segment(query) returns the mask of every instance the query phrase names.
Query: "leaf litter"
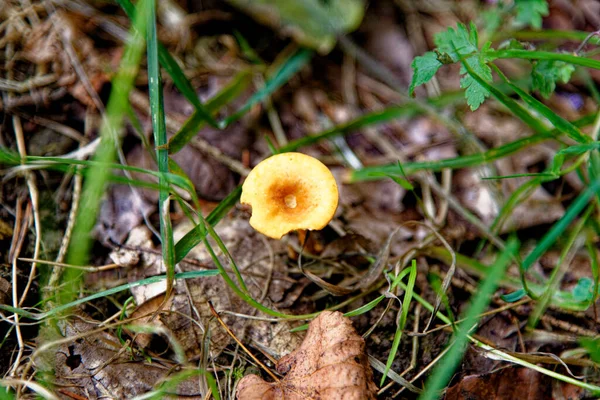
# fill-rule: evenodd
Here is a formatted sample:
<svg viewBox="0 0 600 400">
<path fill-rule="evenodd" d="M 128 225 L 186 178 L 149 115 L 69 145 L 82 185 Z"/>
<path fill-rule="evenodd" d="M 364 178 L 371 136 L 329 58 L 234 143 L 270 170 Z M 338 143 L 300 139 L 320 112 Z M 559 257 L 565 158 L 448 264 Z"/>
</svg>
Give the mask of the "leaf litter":
<svg viewBox="0 0 600 400">
<path fill-rule="evenodd" d="M 61 340 L 50 353 L 36 354 L 33 372 L 52 371 L 56 394 L 64 398 L 129 398 L 146 395 L 172 379 L 179 370 L 206 369 L 216 376 L 222 397 L 253 398 L 287 396 L 375 398 L 415 398 L 398 385 L 418 389 L 444 350 L 453 327 L 440 317 L 461 312 L 494 254 L 479 229 L 465 218 L 465 209 L 488 227 L 500 217 L 504 202 L 530 178 L 484 180 L 491 176 L 539 173 L 552 166 L 554 154 L 567 142 L 549 141 L 488 165 L 429 175 L 446 185 L 448 194 L 433 193 L 422 175 L 408 175 L 405 187 L 381 175 L 371 182 L 347 182 L 349 167 L 444 160 L 467 154 L 469 137 L 492 149 L 534 133 L 490 98 L 486 88 L 459 65 L 442 66 L 443 55 L 425 51 L 436 47 L 453 61 L 474 54 L 466 63 L 488 83 L 492 78 L 480 39 L 487 34 L 481 26 L 458 25 L 477 18 L 478 2 L 471 1 L 445 8 L 401 0 L 369 5 L 363 23 L 350 38 L 392 79 L 383 79 L 362 56 L 348 51 L 344 44 L 326 56 L 338 34 L 354 29 L 362 17 L 354 1 L 348 15 L 327 26 L 315 26 L 313 21 L 294 21 L 291 10 L 275 0 L 251 4 L 237 0 L 224 7 L 210 1 L 187 8 L 169 1 L 159 7 L 159 35 L 204 102 L 220 91 L 241 69 L 251 71 L 253 86 L 217 115 L 228 116 L 270 77 L 267 65 L 279 63 L 289 51 L 284 36 L 323 52 L 262 104 L 256 104 L 245 118 L 223 130 L 202 127 L 198 134 L 205 147 L 184 146 L 173 158 L 194 184 L 203 211 L 210 211 L 244 179 L 226 160 L 234 160 L 246 170 L 270 153 L 264 137 L 292 141 L 406 100 L 388 82 L 410 83 L 410 63 L 416 54 L 416 86 L 429 81 L 427 89 L 415 88 L 416 95 L 463 87 L 472 113 L 460 101 L 450 100 L 439 115 L 414 115 L 351 131 L 342 140 L 324 141 L 300 149 L 331 165 L 341 187 L 341 204 L 333 224 L 312 236 L 304 251 L 302 269 L 297 268 L 300 238 L 290 235 L 284 242 L 267 239 L 253 231 L 248 224 L 249 209 L 237 206 L 215 226 L 248 286 L 250 296 L 269 308 L 290 314 L 309 314 L 348 301 L 340 311 L 353 313 L 352 322 L 340 313 L 323 312 L 307 326 L 267 316 L 241 300 L 218 276 L 179 280 L 167 299 L 165 282 L 131 288 L 128 294 L 107 297 L 78 309 L 59 323 Z M 53 3 L 57 11 L 9 2 L 2 11 L 0 47 L 10 56 L 14 44 L 18 57 L 3 59 L 1 111 L 31 117 L 24 130 L 29 155 L 62 156 L 87 143 L 98 129 L 98 100 L 103 101 L 119 59 L 126 19 L 108 4 Z M 487 314 L 472 333 L 477 338 L 531 363 L 529 368 L 506 367 L 508 363 L 471 347 L 446 392 L 446 399 L 490 398 L 590 398 L 589 392 L 534 371 L 535 366 L 551 366 L 557 373 L 598 382 L 593 365 L 576 339 L 596 334 L 596 307 L 576 311 L 552 303 L 536 329 L 528 332 L 525 325 L 533 306 L 529 303 L 506 304 L 499 296 L 515 288 L 519 271 L 513 265 Z M 115 184 L 108 189 L 95 231 L 94 266 L 114 262 L 122 268 L 87 274 L 82 290 L 94 292 L 164 273 L 157 238 L 148 227 L 157 226 L 156 191 Z M 564 214 L 572 198 L 585 188 L 578 170 L 537 186 L 516 204 L 492 235 L 519 232 L 531 245 Z M 497 62 L 511 78 L 532 68 L 532 86 L 558 114 L 572 121 L 595 109 L 595 101 L 582 90 L 587 80 L 562 63 L 538 62 L 516 66 Z M 559 2 L 546 12 L 537 1 L 508 10 L 520 25 L 529 18 L 533 27 L 590 30 L 595 16 Z M 582 249 L 572 259 L 555 297 L 568 304 L 593 304 L 593 263 Z M 19 228 L 20 208 L 14 199 L 25 191 L 2 182 L 1 242 L 8 251 L 15 231 L 31 252 L 33 233 Z M 170 135 L 179 129 L 194 111 L 165 74 L 165 95 Z M 210 314 L 211 302 L 233 334 L 283 377 L 268 382 L 253 374 L 254 364 Z M 129 165 L 154 170 L 155 164 L 133 126 L 125 131 L 124 153 Z M 394 277 L 412 257 L 419 261 L 414 300 L 400 306 L 403 289 L 390 287 Z M 382 374 L 368 365 L 383 365 L 392 347 L 402 306 L 408 310 L 408 321 L 387 381 L 380 389 L 373 384 Z M 70 181 L 56 171 L 35 171 L 46 200 L 70 191 Z M 177 273 L 216 268 L 204 246 L 197 246 L 177 266 Z M 551 250 L 530 269 L 531 282 L 544 283 L 562 258 L 559 251 Z M 189 378 L 171 392 L 172 396 L 206 398 L 210 386 L 208 378 Z M 142 130 L 149 131 L 148 102 L 141 101 L 147 77 L 140 73 L 132 99 Z M 28 264 L 16 260 L 17 276 L 7 266 L 2 272 L 2 304 L 11 305 L 11 280 L 26 279 Z M 455 274 L 448 257 L 428 256 L 427 246 L 441 246 L 432 230 L 448 241 L 459 257 Z M 177 241 L 193 228 L 179 204 L 169 210 Z M 36 329 L 23 324 L 25 355 L 46 344 Z M 317 21 L 330 10 L 340 13 L 340 2 L 306 2 Z M 1 146 L 17 151 L 11 118 L 4 118 Z M 240 9 L 263 23 L 266 14 L 281 17 L 268 23 L 281 37 L 268 39 L 260 35 L 270 31 L 242 15 Z M 451 112 L 468 131 L 459 137 L 444 120 Z M 2 327 L 9 338 L 3 346 L 18 346 L 14 323 Z M 49 260 L 52 256 L 51 227 L 43 230 Z M 420 309 L 427 304 L 440 310 L 436 319 Z M 42 204 L 44 215 L 55 216 L 55 203 Z M 217 258 L 233 273 L 228 257 L 217 250 Z M 448 287 L 447 293 L 435 292 L 435 279 Z M 27 360 L 16 366 L 29 380 Z M 40 306 L 30 294 L 24 306 Z M 595 9 L 591 2 L 581 2 L 581 10 Z M 596 244 L 591 228 L 586 234 L 592 247 Z M 450 196 L 460 205 L 447 210 Z M 3 372 L 14 361 L 3 357 Z M 334 297 L 327 288 L 345 288 Z M 10 267 L 14 261 L 5 256 L 2 263 Z M 590 70 L 588 79 L 597 79 L 597 71 Z M 221 23 L 230 20 L 236 33 Z M 407 223 L 424 220 L 428 227 Z M 441 31 L 446 38 L 433 39 Z"/>
<path fill-rule="evenodd" d="M 270 399 L 294 399 L 319 398 L 324 400 L 345 398 L 360 399 L 375 399 L 376 388 L 366 354 L 364 341 L 353 328 L 351 322 L 338 312 L 323 312 L 310 323 L 308 332 L 301 346 L 293 352 L 277 361 L 276 371 L 280 374 L 285 374 L 284 378 L 278 382 L 266 382 L 256 375 L 247 375 L 239 382 L 237 390 L 237 400 Z"/>
</svg>

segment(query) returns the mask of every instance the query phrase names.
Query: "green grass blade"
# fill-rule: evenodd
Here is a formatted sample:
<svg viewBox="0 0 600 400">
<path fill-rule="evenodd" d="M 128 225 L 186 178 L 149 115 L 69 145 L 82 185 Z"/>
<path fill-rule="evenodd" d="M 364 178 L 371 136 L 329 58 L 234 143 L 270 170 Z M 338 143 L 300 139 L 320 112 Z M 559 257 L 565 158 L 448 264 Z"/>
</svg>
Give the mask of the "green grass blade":
<svg viewBox="0 0 600 400">
<path fill-rule="evenodd" d="M 543 51 L 534 51 L 514 49 L 504 49 L 506 50 L 489 51 L 490 56 L 500 59 L 513 58 L 535 60 L 552 60 L 561 61 L 572 64 L 595 69 L 600 69 L 600 61 L 588 58 L 565 53 L 559 53 Z"/>
<path fill-rule="evenodd" d="M 278 152 L 285 152 L 294 151 L 302 147 L 311 145 L 325 139 L 329 139 L 338 135 L 346 134 L 364 127 L 372 126 L 410 115 L 418 112 L 418 108 L 410 103 L 403 105 L 390 107 L 383 110 L 370 113 L 361 116 L 347 123 L 340 125 L 334 127 L 318 134 L 306 136 L 290 142 L 286 145 L 280 148 Z"/>
<path fill-rule="evenodd" d="M 212 127 L 217 127 L 217 123 L 212 117 L 206 108 L 200 101 L 193 87 L 183 72 L 178 64 L 168 51 L 161 43 L 156 42 L 158 52 L 158 56 L 160 63 L 171 77 L 175 85 L 192 105 L 195 107 L 197 113 L 201 115 Z M 117 2 L 123 9 L 129 18 L 132 20 L 134 8 L 133 4 L 128 0 L 117 0 Z"/>
<path fill-rule="evenodd" d="M 537 134 L 511 142 L 506 144 L 489 150 L 483 153 L 474 154 L 447 159 L 431 161 L 415 162 L 410 162 L 401 164 L 407 176 L 423 170 L 434 171 L 439 171 L 446 168 L 455 169 L 479 166 L 513 154 L 523 150 L 528 147 L 546 140 L 552 138 L 545 134 Z M 351 182 L 382 179 L 382 175 L 397 175 L 398 167 L 397 163 L 380 166 L 366 167 L 352 171 L 350 178 Z"/>
<path fill-rule="evenodd" d="M 544 104 L 517 86 L 511 83 L 506 77 L 495 65 L 494 68 L 498 74 L 502 77 L 526 104 L 549 120 L 557 129 L 579 143 L 588 143 L 592 141 L 590 137 L 581 132 L 575 125 L 561 117 Z"/>
<path fill-rule="evenodd" d="M 144 50 L 148 16 L 150 12 L 150 5 L 148 0 L 140 0 L 136 9 L 129 38 L 126 44 L 121 64 L 113 82 L 112 89 L 106 109 L 106 113 L 100 132 L 101 141 L 93 160 L 102 163 L 112 163 L 115 157 L 116 147 L 120 145 L 119 134 L 123 126 L 129 95 L 134 83 Z M 75 265 L 86 265 L 91 247 L 91 239 L 89 235 L 95 223 L 99 207 L 110 172 L 104 168 L 94 168 L 93 177 L 85 181 L 81 197 L 81 209 L 86 211 L 77 215 L 72 235 L 79 240 L 71 241 L 66 262 Z M 80 276 L 77 271 L 67 269 L 62 278 L 62 285 L 57 298 L 58 304 L 67 303 L 76 296 Z"/>
<path fill-rule="evenodd" d="M 505 81 L 521 98 L 526 104 L 549 120 L 558 130 L 566 134 L 573 139 L 581 143 L 587 143 L 592 139 L 585 135 L 575 126 L 558 115 L 542 103 L 515 85 L 511 84 L 501 71 L 492 63 L 490 64 L 495 70 Z M 543 123 L 532 116 L 525 109 L 512 99 L 495 88 L 483 79 L 464 61 L 462 65 L 471 77 L 492 94 L 497 99 L 510 109 L 515 115 L 537 132 L 547 131 Z"/>
<path fill-rule="evenodd" d="M 529 253 L 522 263 L 522 268 L 526 271 L 534 264 L 536 260 L 544 254 L 564 232 L 571 223 L 582 211 L 600 188 L 600 178 L 598 178 L 581 193 L 573 202 L 569 207 L 561 219 L 555 223 L 543 237 L 531 253 Z"/>
<path fill-rule="evenodd" d="M 182 93 L 186 98 L 196 109 L 195 113 L 199 114 L 208 124 L 214 127 L 218 126 L 217 122 L 206 107 L 202 104 L 190 82 L 181 69 L 179 65 L 164 46 L 157 42 L 158 54 L 160 63 L 171 77 L 175 85 Z"/>
<path fill-rule="evenodd" d="M 462 63 L 468 74 L 490 93 L 501 103 L 509 109 L 514 114 L 537 133 L 545 132 L 549 130 L 544 123 L 530 114 L 523 106 L 495 87 L 482 78 L 465 62 Z"/>
<path fill-rule="evenodd" d="M 279 69 L 275 72 L 270 80 L 266 82 L 264 87 L 249 98 L 247 102 L 236 112 L 221 122 L 220 126 L 224 127 L 238 120 L 250 110 L 254 105 L 263 101 L 275 91 L 289 80 L 289 78 L 295 74 L 310 61 L 313 55 L 313 51 L 306 49 L 300 49 L 283 62 Z"/>
<path fill-rule="evenodd" d="M 159 282 L 167 279 L 167 275 L 160 275 L 151 277 L 122 285 L 93 294 L 59 306 L 42 313 L 35 313 L 22 309 L 0 304 L 0 309 L 18 314 L 33 320 L 42 320 L 49 317 L 57 315 L 72 308 L 91 301 L 125 291 L 135 287 L 143 286 Z M 219 275 L 219 270 L 204 270 L 202 271 L 190 271 L 176 274 L 175 279 L 190 279 L 213 276 Z"/>
<path fill-rule="evenodd" d="M 410 268 L 409 267 L 410 272 L 409 279 L 405 291 L 402 303 L 402 308 L 400 318 L 389 355 L 387 361 L 383 375 L 380 382 L 380 386 L 382 386 L 390 370 L 397 353 L 402 335 L 405 328 L 409 309 L 412 300 L 417 273 L 417 265 L 414 259 Z"/>
<path fill-rule="evenodd" d="M 549 132 L 535 134 L 528 137 L 519 139 L 501 146 L 494 148 L 482 153 L 474 154 L 442 160 L 404 163 L 402 166 L 407 176 L 422 170 L 429 170 L 438 171 L 446 168 L 455 169 L 479 166 L 513 154 L 558 135 L 559 131 L 555 129 Z M 382 179 L 383 175 L 396 174 L 398 167 L 396 163 L 379 166 L 371 166 L 352 171 L 349 178 L 351 182 Z M 572 123 L 579 127 L 591 124 L 595 118 L 595 114 L 590 114 Z"/>
<path fill-rule="evenodd" d="M 543 293 L 540 296 L 529 316 L 527 325 L 527 329 L 531 330 L 535 329 L 541 317 L 545 312 L 554 294 L 560 289 L 559 284 L 565 272 L 565 268 L 564 264 L 567 256 L 575 245 L 589 217 L 594 209 L 594 207 L 590 205 L 584 213 L 581 219 L 575 225 L 566 239 L 565 244 L 562 248 L 557 262 L 548 279 L 544 284 L 545 288 Z"/>
<path fill-rule="evenodd" d="M 589 36 L 590 32 L 567 30 L 560 30 L 545 29 L 541 30 L 523 30 L 515 31 L 505 30 L 498 32 L 494 35 L 494 41 L 503 40 L 514 38 L 518 40 L 531 41 L 531 40 L 560 41 L 575 41 L 580 42 L 584 40 Z M 589 39 L 589 44 L 600 44 L 600 38 L 594 36 Z"/>
<path fill-rule="evenodd" d="M 508 241 L 505 251 L 498 258 L 487 274 L 473 298 L 470 306 L 464 317 L 464 321 L 460 325 L 450 344 L 452 347 L 435 368 L 425 385 L 425 390 L 419 398 L 419 400 L 431 400 L 436 399 L 440 396 L 440 392 L 447 384 L 450 380 L 455 370 L 462 359 L 468 339 L 468 333 L 477 322 L 477 318 L 487 307 L 496 288 L 498 283 L 502 278 L 512 258 L 517 254 L 518 246 L 518 241 L 512 239 Z"/>
<path fill-rule="evenodd" d="M 211 114 L 219 111 L 225 105 L 243 92 L 247 88 L 251 81 L 252 75 L 250 71 L 246 70 L 241 72 L 233 78 L 232 82 L 206 103 L 206 107 Z M 195 112 L 184 124 L 182 128 L 174 135 L 170 138 L 168 146 L 170 155 L 181 150 L 192 138 L 196 136 L 205 123 L 205 119 L 202 114 Z"/>
<path fill-rule="evenodd" d="M 147 49 L 150 105 L 156 150 L 158 169 L 161 173 L 159 180 L 160 191 L 159 196 L 160 231 L 163 261 L 167 272 L 167 294 L 171 293 L 175 272 L 175 258 L 172 227 L 170 217 L 169 185 L 162 174 L 169 173 L 169 158 L 168 151 L 164 146 L 167 142 L 167 138 L 164 109 L 160 69 L 158 55 L 158 44 L 156 22 L 156 2 L 152 1 L 151 9 L 148 16 Z"/>
<path fill-rule="evenodd" d="M 201 243 L 208 232 L 199 223 L 180 239 L 175 246 L 175 262 L 178 263 L 197 245 Z M 229 211 L 237 202 L 241 194 L 241 185 L 235 189 L 224 199 L 218 205 L 206 218 L 206 222 L 212 226 L 215 226 Z"/>
</svg>

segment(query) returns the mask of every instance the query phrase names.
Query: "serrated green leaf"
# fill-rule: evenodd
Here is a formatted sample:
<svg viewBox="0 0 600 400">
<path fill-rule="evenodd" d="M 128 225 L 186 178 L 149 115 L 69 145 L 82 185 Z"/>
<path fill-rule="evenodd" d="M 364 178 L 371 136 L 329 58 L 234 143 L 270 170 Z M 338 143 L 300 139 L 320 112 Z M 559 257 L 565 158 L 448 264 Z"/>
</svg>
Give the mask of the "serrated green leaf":
<svg viewBox="0 0 600 400">
<path fill-rule="evenodd" d="M 467 103 L 472 111 L 475 111 L 485 100 L 490 94 L 488 90 L 478 82 L 468 73 L 466 68 L 462 65 L 460 73 L 464 75 L 460 82 L 460 87 L 466 89 L 465 94 L 467 101 Z M 480 77 L 488 83 L 492 83 L 492 75 L 490 67 L 485 62 L 482 57 L 472 57 L 465 60 L 465 63 Z"/>
<path fill-rule="evenodd" d="M 579 343 L 587 350 L 592 360 L 597 363 L 600 363 L 600 338 L 583 337 L 579 339 Z"/>
<path fill-rule="evenodd" d="M 434 41 L 437 47 L 438 51 L 448 54 L 454 62 L 458 62 L 463 57 L 478 52 L 477 41 L 476 42 L 477 35 L 470 34 L 465 24 L 459 23 L 458 22 L 456 30 L 450 27 L 446 30 L 435 35 Z M 475 26 L 471 23 L 471 30 L 476 30 Z"/>
<path fill-rule="evenodd" d="M 532 72 L 532 86 L 533 90 L 539 90 L 540 94 L 545 98 L 549 98 L 555 90 L 557 81 L 564 83 L 566 83 L 570 80 L 571 76 L 575 69 L 573 65 L 561 61 L 547 60 L 539 60 L 534 64 Z"/>
<path fill-rule="evenodd" d="M 415 88 L 430 81 L 438 70 L 443 64 L 438 59 L 436 53 L 432 52 L 428 52 L 421 56 L 416 56 L 410 67 L 413 69 L 413 76 L 409 89 L 409 93 L 412 97 Z"/>
<path fill-rule="evenodd" d="M 435 36 L 435 42 L 438 47 L 437 50 L 448 55 L 454 62 L 458 62 L 462 60 L 485 81 L 491 83 L 492 81 L 492 75 L 491 70 L 487 64 L 488 57 L 487 53 L 480 53 L 478 47 L 478 36 L 476 26 L 471 22 L 469 30 L 465 24 L 459 23 L 456 29 L 450 28 L 446 31 L 440 33 Z M 460 72 L 463 76 L 460 82 L 462 88 L 466 89 L 465 94 L 468 104 L 473 111 L 477 109 L 485 100 L 490 94 L 488 90 L 474 79 L 467 73 L 467 69 L 463 66 Z M 486 49 L 491 45 L 486 43 Z"/>
<path fill-rule="evenodd" d="M 520 25 L 529 25 L 534 28 L 539 29 L 542 25 L 542 17 L 548 15 L 549 13 L 548 5 L 546 0 L 515 0 L 515 12 L 516 10 L 515 21 Z"/>
</svg>

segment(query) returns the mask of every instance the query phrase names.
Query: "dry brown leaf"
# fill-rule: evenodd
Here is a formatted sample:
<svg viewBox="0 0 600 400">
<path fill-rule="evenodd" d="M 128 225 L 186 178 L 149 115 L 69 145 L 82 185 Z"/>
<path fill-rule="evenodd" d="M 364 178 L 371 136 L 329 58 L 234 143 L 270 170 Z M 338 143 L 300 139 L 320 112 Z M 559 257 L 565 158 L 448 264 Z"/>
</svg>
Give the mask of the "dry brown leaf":
<svg viewBox="0 0 600 400">
<path fill-rule="evenodd" d="M 266 382 L 256 375 L 247 375 L 238 383 L 237 400 L 280 399 L 292 400 L 301 399 L 375 399 L 376 387 L 372 379 L 372 374 L 365 351 L 365 343 L 352 326 L 352 323 L 339 312 L 331 312 L 325 311 L 310 323 L 307 336 L 299 348 L 277 362 L 277 371 L 281 374 L 288 374 L 281 381 L 272 383 Z"/>
</svg>

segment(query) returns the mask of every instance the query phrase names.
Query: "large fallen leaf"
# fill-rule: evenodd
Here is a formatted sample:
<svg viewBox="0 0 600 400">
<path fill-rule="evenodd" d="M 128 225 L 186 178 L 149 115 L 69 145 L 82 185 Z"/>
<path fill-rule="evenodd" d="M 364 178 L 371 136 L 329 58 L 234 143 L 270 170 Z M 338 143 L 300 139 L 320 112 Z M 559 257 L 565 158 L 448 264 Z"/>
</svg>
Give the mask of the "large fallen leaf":
<svg viewBox="0 0 600 400">
<path fill-rule="evenodd" d="M 335 43 L 336 36 L 356 29 L 362 20 L 364 9 L 363 0 L 331 0 L 327 1 L 317 0 L 292 1 L 286 0 L 227 0 L 233 5 L 243 10 L 259 22 L 280 30 L 284 35 L 291 36 L 299 43 L 305 46 L 317 49 L 321 52 L 329 52 Z"/>
<path fill-rule="evenodd" d="M 266 382 L 256 375 L 247 375 L 238 383 L 237 400 L 257 400 L 261 399 L 282 400 L 319 399 L 323 400 L 346 399 L 375 399 L 376 387 L 372 379 L 372 373 L 364 350 L 365 346 L 364 340 L 355 331 L 350 321 L 339 312 L 324 312 L 311 322 L 306 338 L 299 348 L 277 362 L 277 371 L 281 374 L 287 374 L 285 378 L 278 382 Z"/>
</svg>

